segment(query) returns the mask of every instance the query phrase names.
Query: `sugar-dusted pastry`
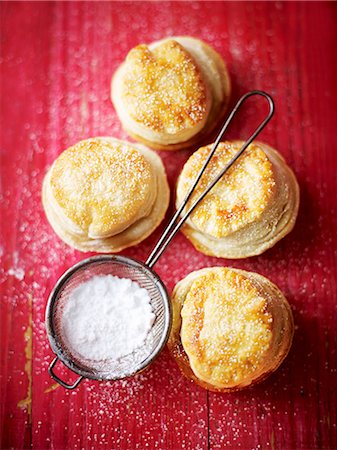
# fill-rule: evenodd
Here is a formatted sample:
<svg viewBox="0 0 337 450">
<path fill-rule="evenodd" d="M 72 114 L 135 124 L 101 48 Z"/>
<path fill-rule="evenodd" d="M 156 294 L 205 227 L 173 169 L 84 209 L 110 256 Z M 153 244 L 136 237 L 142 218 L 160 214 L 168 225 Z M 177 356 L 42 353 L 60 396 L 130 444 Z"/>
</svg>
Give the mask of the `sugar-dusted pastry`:
<svg viewBox="0 0 337 450">
<path fill-rule="evenodd" d="M 149 45 L 139 45 L 131 50 L 122 64 L 117 70 L 112 79 L 111 94 L 113 103 L 123 126 L 131 136 L 153 148 L 165 150 L 174 150 L 189 147 L 198 143 L 211 133 L 223 119 L 230 93 L 230 80 L 225 64 L 220 55 L 207 44 L 198 39 L 183 36 L 168 38 L 155 42 Z"/>
<path fill-rule="evenodd" d="M 181 230 L 198 250 L 208 255 L 227 258 L 243 258 L 260 254 L 271 247 L 292 230 L 297 216 L 299 203 L 299 189 L 295 176 L 281 155 L 269 146 L 259 142 L 253 142 L 242 155 L 198 206 Z M 188 206 L 194 201 L 244 143 L 240 141 L 220 143 L 215 153 L 192 196 Z M 211 149 L 211 145 L 198 149 L 187 161 L 178 179 L 177 188 L 176 207 L 180 205 L 198 173 Z"/>
<path fill-rule="evenodd" d="M 184 375 L 206 389 L 223 392 L 234 391 L 250 386 L 264 379 L 279 367 L 289 351 L 292 341 L 294 327 L 292 313 L 289 305 L 282 293 L 273 283 L 259 274 L 225 267 L 213 267 L 199 270 L 191 273 L 177 284 L 172 294 L 173 310 L 173 324 L 168 343 L 169 348 Z"/>
<path fill-rule="evenodd" d="M 145 239 L 161 222 L 167 209 L 169 200 L 169 189 L 163 164 L 159 156 L 149 149 L 107 137 L 97 137 L 81 141 L 63 152 L 55 161 L 46 175 L 43 184 L 43 204 L 48 220 L 60 238 L 73 247 L 82 251 L 115 252 L 136 244 Z"/>
</svg>

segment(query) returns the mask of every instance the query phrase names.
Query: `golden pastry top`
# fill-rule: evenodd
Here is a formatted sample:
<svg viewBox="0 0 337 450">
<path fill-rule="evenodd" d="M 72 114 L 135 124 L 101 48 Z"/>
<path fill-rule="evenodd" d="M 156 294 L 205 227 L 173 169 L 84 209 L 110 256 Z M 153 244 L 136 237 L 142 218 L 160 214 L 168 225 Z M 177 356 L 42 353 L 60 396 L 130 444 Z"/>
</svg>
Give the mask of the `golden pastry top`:
<svg viewBox="0 0 337 450">
<path fill-rule="evenodd" d="M 272 163 L 258 143 L 252 143 L 239 159 L 229 170 L 200 204 L 192 214 L 189 222 L 198 230 L 216 238 L 222 238 L 240 229 L 258 219 L 270 203 L 275 191 L 275 180 Z M 240 148 L 243 142 L 234 141 L 220 143 L 216 151 L 191 198 L 189 205 L 197 198 Z M 209 153 L 212 145 L 201 148 L 193 154 L 186 163 L 179 178 L 177 189 L 177 205 L 181 203 L 190 188 Z"/>
<path fill-rule="evenodd" d="M 182 321 L 181 328 L 181 341 L 185 351 L 188 356 L 192 370 L 198 378 L 215 386 L 221 387 L 235 385 L 249 378 L 261 365 L 270 347 L 272 339 L 272 316 L 268 310 L 268 304 L 266 299 L 252 282 L 242 274 L 228 268 L 218 267 L 209 270 L 193 281 L 185 299 L 181 312 Z"/>
<path fill-rule="evenodd" d="M 167 40 L 151 50 L 145 45 L 139 45 L 130 51 L 123 66 L 123 72 L 120 95 L 123 100 L 123 106 L 128 112 L 134 121 L 156 132 L 161 133 L 175 134 L 185 129 L 193 127 L 206 119 L 209 109 L 206 86 L 200 71 L 190 54 L 177 42 L 173 40 Z"/>
<path fill-rule="evenodd" d="M 51 169 L 50 180 L 50 186 L 53 197 L 67 218 L 82 230 L 88 233 L 90 237 L 98 237 L 118 233 L 143 215 L 152 204 L 156 193 L 156 184 L 151 165 L 137 149 L 118 141 L 107 138 L 92 138 L 80 142 L 63 152 L 54 163 Z"/>
</svg>

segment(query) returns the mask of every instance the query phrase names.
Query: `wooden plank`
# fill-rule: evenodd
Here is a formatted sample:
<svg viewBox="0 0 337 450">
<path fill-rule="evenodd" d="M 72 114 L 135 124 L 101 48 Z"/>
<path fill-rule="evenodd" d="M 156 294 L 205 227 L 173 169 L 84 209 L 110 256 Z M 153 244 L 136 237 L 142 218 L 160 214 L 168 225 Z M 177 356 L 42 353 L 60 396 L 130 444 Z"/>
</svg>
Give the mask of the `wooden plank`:
<svg viewBox="0 0 337 450">
<path fill-rule="evenodd" d="M 46 3 L 1 3 L 2 113 L 1 163 L 3 186 L 2 216 L 1 329 L 1 448 L 71 449 L 84 448 L 144 449 L 267 448 L 283 449 L 336 448 L 336 150 L 335 137 L 337 104 L 336 93 L 336 7 L 333 3 L 193 2 L 148 3 L 144 2 Z M 211 265 L 230 265 L 262 273 L 280 286 L 293 306 L 297 328 L 293 347 L 285 363 L 269 380 L 252 390 L 230 395 L 208 393 L 184 379 L 166 350 L 149 370 L 132 379 L 113 383 L 84 382 L 74 393 L 56 387 L 46 373 L 52 354 L 47 343 L 44 326 L 44 310 L 47 297 L 58 276 L 72 264 L 86 256 L 69 248 L 55 236 L 45 219 L 40 200 L 40 187 L 46 169 L 61 151 L 82 138 L 97 135 L 111 135 L 126 139 L 110 101 L 110 77 L 131 47 L 141 42 L 150 42 L 165 36 L 182 34 L 197 36 L 211 43 L 226 59 L 233 81 L 233 102 L 246 91 L 257 87 L 269 91 L 276 100 L 276 116 L 261 138 L 280 150 L 297 174 L 301 188 L 301 209 L 295 230 L 274 248 L 259 257 L 236 261 L 209 258 L 195 251 L 182 235 L 178 235 L 156 267 L 171 291 L 176 282 L 192 270 Z M 229 137 L 245 137 L 253 127 L 261 109 L 260 105 L 250 104 L 247 111 L 231 128 Z M 161 153 L 173 192 L 176 179 L 189 152 Z M 159 229 L 143 243 L 122 253 L 144 260 L 160 234 Z M 72 377 L 67 371 L 60 371 L 64 377 Z"/>
</svg>

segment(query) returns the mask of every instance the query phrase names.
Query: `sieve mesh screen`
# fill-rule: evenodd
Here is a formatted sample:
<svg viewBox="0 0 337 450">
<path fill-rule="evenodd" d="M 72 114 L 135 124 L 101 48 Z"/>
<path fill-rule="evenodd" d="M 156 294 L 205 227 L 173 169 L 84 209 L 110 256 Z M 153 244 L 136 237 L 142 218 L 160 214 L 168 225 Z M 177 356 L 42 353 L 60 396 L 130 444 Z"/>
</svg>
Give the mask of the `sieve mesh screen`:
<svg viewBox="0 0 337 450">
<path fill-rule="evenodd" d="M 119 256 L 104 255 L 97 257 L 90 258 L 75 266 L 62 277 L 49 298 L 46 321 L 48 336 L 53 350 L 63 363 L 76 373 L 88 378 L 102 380 L 123 378 L 137 373 L 150 364 L 160 351 L 165 343 L 169 332 L 171 320 L 170 303 L 165 287 L 157 275 L 143 264 L 130 258 Z M 155 315 L 155 321 L 143 345 L 132 353 L 118 359 L 92 360 L 85 359 L 74 351 L 67 341 L 62 330 L 62 315 L 64 306 L 68 301 L 73 290 L 86 281 L 95 276 L 102 276 L 111 275 L 123 278 L 128 278 L 137 283 L 148 291 L 151 301 L 152 310 Z"/>
</svg>

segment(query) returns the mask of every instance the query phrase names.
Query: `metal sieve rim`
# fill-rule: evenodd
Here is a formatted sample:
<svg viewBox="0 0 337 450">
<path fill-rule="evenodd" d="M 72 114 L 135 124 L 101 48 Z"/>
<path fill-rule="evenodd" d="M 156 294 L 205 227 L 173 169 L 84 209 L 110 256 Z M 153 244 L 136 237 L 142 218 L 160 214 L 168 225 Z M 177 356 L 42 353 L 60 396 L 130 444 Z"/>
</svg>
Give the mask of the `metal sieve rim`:
<svg viewBox="0 0 337 450">
<path fill-rule="evenodd" d="M 85 259 L 77 263 L 70 268 L 59 278 L 49 296 L 47 303 L 45 317 L 46 331 L 52 351 L 67 368 L 84 378 L 95 380 L 116 380 L 129 377 L 140 372 L 150 365 L 156 359 L 163 349 L 167 342 L 170 332 L 172 324 L 172 309 L 170 297 L 163 282 L 157 274 L 144 263 L 133 258 L 119 255 L 97 255 Z M 132 266 L 146 274 L 158 288 L 163 300 L 164 312 L 164 325 L 161 337 L 153 352 L 140 364 L 136 371 L 132 371 L 120 377 L 113 377 L 111 378 L 101 377 L 94 371 L 91 372 L 80 367 L 65 354 L 56 334 L 54 324 L 54 307 L 64 286 L 78 271 L 88 267 L 93 264 L 102 263 L 116 262 L 128 266 Z"/>
</svg>

